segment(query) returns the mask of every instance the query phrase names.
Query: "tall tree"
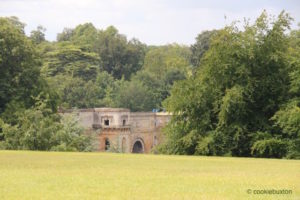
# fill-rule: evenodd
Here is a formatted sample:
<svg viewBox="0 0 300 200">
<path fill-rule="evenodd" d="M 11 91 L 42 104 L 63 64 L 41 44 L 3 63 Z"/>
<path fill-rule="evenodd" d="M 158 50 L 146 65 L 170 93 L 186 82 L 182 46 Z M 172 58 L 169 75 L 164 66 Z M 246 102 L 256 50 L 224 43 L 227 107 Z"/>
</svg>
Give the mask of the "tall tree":
<svg viewBox="0 0 300 200">
<path fill-rule="evenodd" d="M 288 50 L 289 68 L 290 85 L 289 92 L 289 100 L 285 104 L 281 106 L 280 110 L 276 112 L 272 119 L 277 127 L 281 130 L 284 135 L 292 139 L 288 141 L 289 145 L 289 151 L 287 156 L 291 158 L 300 158 L 300 31 L 298 27 L 298 30 L 293 30 L 290 35 L 289 41 L 290 47 Z"/>
<path fill-rule="evenodd" d="M 25 36 L 23 23 L 19 22 L 17 18 L 0 18 L 0 113 L 2 113 L 6 107 L 8 103 L 18 102 L 20 104 L 24 107 L 29 107 L 34 104 L 34 100 L 32 97 L 36 96 L 43 92 L 44 94 L 49 93 L 47 84 L 45 82 L 40 76 L 40 62 L 37 56 L 37 54 L 31 41 Z M 52 105 L 55 110 L 55 106 L 52 101 Z"/>
<path fill-rule="evenodd" d="M 101 69 L 106 71 L 114 76 L 115 78 L 120 79 L 124 76 L 124 78 L 128 80 L 132 74 L 138 71 L 142 66 L 145 53 L 145 45 L 135 39 L 128 42 L 126 36 L 119 34 L 117 29 L 113 26 L 109 26 L 106 30 L 99 32 L 97 40 L 94 47 L 94 51 L 98 53 L 102 62 Z"/>
<path fill-rule="evenodd" d="M 35 30 L 31 31 L 30 36 L 31 40 L 36 44 L 39 44 L 45 41 L 45 33 L 44 33 L 46 30 L 47 29 L 42 26 L 40 24 L 37 28 L 37 30 Z"/>
<path fill-rule="evenodd" d="M 170 97 L 166 100 L 165 105 L 169 111 L 174 112 L 174 117 L 167 130 L 168 140 L 165 150 L 170 153 L 220 155 L 228 154 L 236 156 L 250 156 L 252 152 L 254 156 L 282 157 L 285 153 L 280 154 L 276 151 L 269 151 L 270 148 L 282 148 L 285 144 L 283 134 L 275 128 L 270 120 L 282 104 L 286 102 L 289 97 L 288 91 L 290 78 L 288 74 L 289 62 L 287 58 L 288 42 L 288 37 L 284 32 L 289 28 L 290 20 L 289 14 L 282 12 L 275 21 L 270 21 L 265 11 L 256 21 L 254 25 L 245 24 L 244 31 L 239 30 L 235 24 L 218 31 L 211 41 L 209 50 L 205 54 L 202 60 L 196 76 L 174 85 Z M 275 140 L 269 141 L 261 141 L 271 137 Z"/>
<path fill-rule="evenodd" d="M 191 58 L 191 62 L 194 67 L 198 67 L 200 64 L 200 62 L 204 54 L 209 48 L 210 44 L 210 40 L 213 35 L 216 34 L 217 31 L 215 30 L 211 30 L 213 31 L 204 31 L 197 36 L 195 44 L 191 45 L 191 51 L 192 53 Z"/>
<path fill-rule="evenodd" d="M 57 44 L 54 50 L 49 51 L 44 54 L 44 63 L 42 69 L 43 73 L 47 76 L 55 76 L 61 74 L 74 77 L 79 77 L 87 81 L 91 80 L 95 80 L 100 67 L 100 61 L 96 53 L 83 51 L 79 46 L 71 44 L 67 42 L 65 43 Z"/>
<path fill-rule="evenodd" d="M 141 106 L 137 104 L 135 110 L 146 111 L 150 111 L 155 108 L 162 108 L 161 102 L 169 96 L 169 92 L 174 83 L 174 82 L 185 79 L 191 72 L 191 68 L 189 63 L 190 55 L 190 51 L 188 47 L 175 44 L 170 45 L 162 46 L 150 49 L 146 54 L 143 66 L 141 70 L 136 73 L 137 74 L 132 77 L 131 81 L 136 83 L 138 87 L 140 85 L 139 91 L 144 91 L 140 88 L 146 88 L 146 94 L 149 99 L 148 105 Z M 135 105 L 130 106 L 134 107 Z"/>
<path fill-rule="evenodd" d="M 72 28 L 64 28 L 62 32 L 57 34 L 57 37 L 56 38 L 58 42 L 67 41 L 71 41 L 71 39 L 73 35 L 74 31 Z"/>
</svg>

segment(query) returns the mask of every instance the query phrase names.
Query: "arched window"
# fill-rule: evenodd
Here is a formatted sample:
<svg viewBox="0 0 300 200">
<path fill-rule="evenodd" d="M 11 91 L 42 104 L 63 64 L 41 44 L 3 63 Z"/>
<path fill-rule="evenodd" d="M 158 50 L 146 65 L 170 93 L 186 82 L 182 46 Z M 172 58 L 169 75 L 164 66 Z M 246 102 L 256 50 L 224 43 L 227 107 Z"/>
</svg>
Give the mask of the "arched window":
<svg viewBox="0 0 300 200">
<path fill-rule="evenodd" d="M 108 138 L 106 138 L 105 141 L 105 151 L 108 151 L 110 148 L 110 142 Z"/>
</svg>

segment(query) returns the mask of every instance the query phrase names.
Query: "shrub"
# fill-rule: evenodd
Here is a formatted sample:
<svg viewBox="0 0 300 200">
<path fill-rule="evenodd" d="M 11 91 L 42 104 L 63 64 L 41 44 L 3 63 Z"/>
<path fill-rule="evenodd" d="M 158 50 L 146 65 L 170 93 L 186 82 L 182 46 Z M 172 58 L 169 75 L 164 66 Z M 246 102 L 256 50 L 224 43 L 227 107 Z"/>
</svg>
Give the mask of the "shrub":
<svg viewBox="0 0 300 200">
<path fill-rule="evenodd" d="M 256 141 L 251 148 L 251 154 L 256 157 L 279 158 L 281 158 L 285 156 L 287 152 L 287 148 L 288 146 L 287 142 L 274 138 L 270 138 L 272 139 L 268 139 L 260 140 Z"/>
<path fill-rule="evenodd" d="M 195 154 L 200 155 L 213 155 L 214 153 L 212 149 L 213 149 L 213 145 L 214 141 L 212 136 L 208 136 L 206 137 L 205 137 L 200 140 L 197 145 Z"/>
<path fill-rule="evenodd" d="M 290 141 L 288 148 L 287 158 L 292 159 L 300 159 L 300 139 L 296 139 L 292 141 Z"/>
<path fill-rule="evenodd" d="M 15 149 L 38 150 L 67 151 L 92 151 L 91 136 L 84 134 L 84 128 L 79 125 L 78 121 L 78 117 L 73 114 L 62 116 L 62 117 L 48 109 L 45 102 L 39 100 L 35 106 L 26 110 L 22 113 L 18 113 L 16 121 L 16 125 L 12 125 L 0 120 L 0 125 L 1 131 L 0 135 L 3 139 L 0 149 Z"/>
</svg>

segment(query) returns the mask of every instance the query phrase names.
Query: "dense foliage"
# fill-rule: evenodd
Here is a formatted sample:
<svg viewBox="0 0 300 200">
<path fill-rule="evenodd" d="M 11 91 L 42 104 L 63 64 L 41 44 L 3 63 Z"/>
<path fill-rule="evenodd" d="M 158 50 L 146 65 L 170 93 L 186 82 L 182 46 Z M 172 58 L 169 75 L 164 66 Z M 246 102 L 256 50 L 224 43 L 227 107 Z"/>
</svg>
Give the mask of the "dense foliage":
<svg viewBox="0 0 300 200">
<path fill-rule="evenodd" d="M 24 25 L 14 17 L 12 18 L 0 18 L 0 109 L 0 149 L 18 149 L 41 150 L 87 151 L 92 149 L 91 141 L 90 137 L 84 135 L 84 131 L 80 126 L 75 123 L 77 119 L 68 120 L 64 117 L 60 117 L 56 112 L 58 104 L 58 96 L 54 88 L 51 88 L 45 79 L 40 73 L 42 61 L 39 56 L 39 53 L 35 45 L 42 42 L 43 35 L 33 31 L 29 39 L 24 32 Z"/>
<path fill-rule="evenodd" d="M 57 109 L 104 107 L 124 107 L 136 111 L 166 110 L 173 113 L 172 120 L 165 129 L 165 141 L 158 149 L 161 153 L 180 154 L 214 155 L 300 158 L 300 30 L 290 30 L 291 17 L 283 12 L 276 18 L 270 19 L 264 11 L 253 25 L 246 21 L 242 29 L 235 23 L 220 30 L 204 31 L 197 36 L 194 45 L 188 46 L 173 44 L 161 46 L 148 46 L 136 39 L 128 39 L 112 26 L 102 30 L 96 28 L 90 23 L 81 24 L 73 28 L 66 28 L 57 35 L 57 41 L 50 42 L 45 39 L 45 27 L 39 26 L 26 37 L 24 30 L 24 24 L 14 17 L 0 19 L 0 148 L 11 149 L 82 151 L 92 150 L 92 138 L 84 134 L 84 130 L 78 124 L 75 116 L 63 117 L 57 113 Z"/>
<path fill-rule="evenodd" d="M 235 23 L 218 31 L 213 37 L 210 43 L 210 47 L 201 60 L 196 75 L 175 84 L 168 99 L 163 104 L 175 115 L 166 129 L 167 137 L 166 143 L 161 147 L 161 151 L 168 153 L 183 154 L 218 155 L 273 157 L 299 157 L 300 122 L 299 81 L 300 58 L 299 45 L 299 30 L 287 35 L 291 19 L 289 15 L 283 12 L 274 20 L 270 20 L 265 12 L 251 25 L 247 22 L 241 31 Z"/>
<path fill-rule="evenodd" d="M 1 148 L 8 149 L 42 150 L 63 151 L 92 151 L 91 137 L 86 135 L 85 136 L 83 127 L 79 127 L 78 120 L 74 115 L 69 115 L 61 117 L 57 114 L 52 112 L 51 109 L 47 108 L 45 101 L 38 100 L 35 106 L 22 112 L 17 114 L 16 125 L 7 124 L 0 119 L 0 126 L 2 130 L 1 136 L 6 140 L 0 143 Z"/>
</svg>

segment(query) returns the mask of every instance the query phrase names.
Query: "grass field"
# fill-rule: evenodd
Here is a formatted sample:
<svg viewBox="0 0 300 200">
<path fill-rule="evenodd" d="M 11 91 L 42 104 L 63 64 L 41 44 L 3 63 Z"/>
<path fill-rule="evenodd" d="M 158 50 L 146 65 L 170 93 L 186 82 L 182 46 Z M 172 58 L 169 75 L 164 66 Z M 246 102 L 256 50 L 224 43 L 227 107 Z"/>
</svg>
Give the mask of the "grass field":
<svg viewBox="0 0 300 200">
<path fill-rule="evenodd" d="M 290 160 L 239 158 L 202 157 L 122 154 L 100 153 L 71 153 L 16 151 L 0 151 L 0 200 L 54 199 L 127 199 L 184 199 L 188 200 L 197 199 L 280 199 L 300 199 L 300 161 Z M 264 189 L 285 189 L 292 190 L 292 194 L 252 194 L 257 190 Z"/>
</svg>

